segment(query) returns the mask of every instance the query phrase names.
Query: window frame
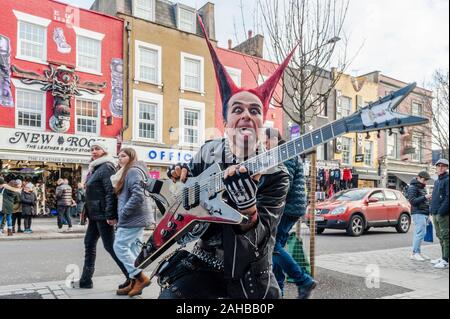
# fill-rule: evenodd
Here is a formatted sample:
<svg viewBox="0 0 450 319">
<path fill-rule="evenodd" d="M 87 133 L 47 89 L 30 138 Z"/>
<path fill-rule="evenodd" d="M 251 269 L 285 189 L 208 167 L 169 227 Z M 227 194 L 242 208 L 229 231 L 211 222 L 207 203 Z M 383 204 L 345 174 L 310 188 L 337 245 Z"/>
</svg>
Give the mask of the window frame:
<svg viewBox="0 0 450 319">
<path fill-rule="evenodd" d="M 342 163 L 346 165 L 352 165 L 353 161 L 352 156 L 353 158 L 353 139 L 349 137 L 344 136 L 343 135 L 341 144 L 342 146 Z M 344 162 L 344 151 L 345 153 L 344 146 L 344 142 L 345 140 L 349 141 L 349 150 L 348 148 L 349 155 L 349 162 Z"/>
<path fill-rule="evenodd" d="M 92 95 L 88 93 L 84 92 L 81 92 L 81 95 L 75 97 L 75 107 L 74 118 L 75 134 L 79 135 L 92 136 L 101 136 L 101 132 L 102 128 L 101 129 L 102 121 L 101 122 L 102 114 L 102 102 L 105 95 L 103 94 Z M 97 120 L 96 119 L 97 123 L 98 132 L 94 133 L 83 132 L 78 130 L 78 120 L 79 116 L 77 114 L 77 102 L 78 100 L 82 100 L 92 102 L 96 102 L 97 104 L 98 110 L 97 108 L 98 113 Z"/>
<path fill-rule="evenodd" d="M 162 47 L 154 44 L 135 40 L 135 81 L 137 81 L 151 84 L 156 85 L 161 88 L 163 87 L 162 78 Z M 141 48 L 150 50 L 157 51 L 157 67 L 156 74 L 157 78 L 155 83 L 149 80 L 141 78 L 141 74 L 140 69 L 141 66 L 140 62 L 141 52 Z"/>
<path fill-rule="evenodd" d="M 197 26 L 196 14 L 196 10 L 192 8 L 186 7 L 188 6 L 180 5 L 178 2 L 177 5 L 177 29 L 179 29 L 181 31 L 196 34 Z M 181 27 L 181 10 L 183 10 L 187 12 L 192 13 L 193 17 L 192 24 L 192 29 L 188 30 L 185 29 Z"/>
<path fill-rule="evenodd" d="M 47 47 L 48 43 L 48 27 L 51 22 L 51 20 L 25 13 L 17 10 L 13 10 L 14 15 L 16 16 L 17 24 L 17 31 L 16 35 L 17 39 L 16 46 L 16 59 L 23 60 L 40 64 L 48 65 L 47 58 L 48 60 L 48 51 Z M 43 48 L 43 54 L 42 59 L 37 58 L 24 55 L 21 54 L 22 44 L 21 46 L 20 30 L 20 26 L 22 22 L 34 25 L 40 27 L 44 28 L 44 43 L 42 44 Z"/>
<path fill-rule="evenodd" d="M 411 115 L 416 116 L 423 116 L 423 104 L 413 100 L 411 103 Z M 414 107 L 416 106 L 420 107 L 417 109 L 419 109 L 419 113 L 415 113 L 414 111 Z"/>
<path fill-rule="evenodd" d="M 154 22 L 155 20 L 155 14 L 156 4 L 155 0 L 149 0 L 151 3 L 151 16 L 149 17 L 142 15 L 137 14 L 137 13 L 139 9 L 143 9 L 145 10 L 142 6 L 138 6 L 137 4 L 137 0 L 133 0 L 132 3 L 132 12 L 133 16 L 134 16 L 141 19 L 150 21 Z"/>
<path fill-rule="evenodd" d="M 183 99 L 179 99 L 179 145 L 189 147 L 200 147 L 204 143 L 205 137 L 205 121 L 206 115 L 205 113 L 206 107 L 205 103 L 189 100 Z M 184 115 L 186 110 L 190 110 L 199 111 L 200 115 L 199 117 L 199 121 L 200 127 L 199 125 L 198 143 L 186 143 L 185 141 L 184 128 L 185 130 L 184 119 Z"/>
<path fill-rule="evenodd" d="M 181 77 L 180 76 L 181 84 L 181 90 L 182 92 L 186 91 L 190 92 L 199 93 L 203 96 L 205 94 L 204 89 L 205 76 L 205 72 L 204 57 L 190 54 L 185 52 L 181 52 L 181 73 L 180 71 Z M 196 60 L 200 62 L 200 86 L 199 90 L 191 88 L 187 88 L 185 84 L 185 59 L 187 59 Z"/>
<path fill-rule="evenodd" d="M 47 96 L 46 92 L 42 91 L 40 84 L 36 84 L 26 85 L 16 79 L 12 78 L 11 80 L 15 88 L 15 102 L 16 100 L 15 107 L 15 128 L 24 130 L 39 131 L 46 131 L 47 115 L 46 96 Z M 42 98 L 42 103 L 43 109 L 41 113 L 41 127 L 35 127 L 19 125 L 19 115 L 18 113 L 19 111 L 17 95 L 18 91 L 30 91 L 34 93 L 39 93 Z"/>
<path fill-rule="evenodd" d="M 347 117 L 352 114 L 352 107 L 353 99 L 350 97 L 342 95 L 342 96 L 339 97 L 340 101 L 340 110 L 338 119 L 344 118 Z M 344 103 L 342 102 L 345 100 L 349 100 L 349 112 L 348 114 L 344 116 L 343 114 L 344 106 L 343 108 Z"/>
<path fill-rule="evenodd" d="M 411 143 L 412 145 L 415 149 L 415 153 L 413 154 L 411 154 L 411 160 L 412 162 L 421 163 L 423 160 L 423 152 L 422 148 L 420 144 L 422 144 L 423 144 L 424 140 L 424 134 L 418 133 L 413 133 L 411 139 Z M 420 139 L 418 144 L 416 148 L 414 142 L 414 141 L 415 138 L 419 138 Z M 418 151 L 419 153 L 419 157 L 417 160 L 415 157 Z"/>
<path fill-rule="evenodd" d="M 105 34 L 100 33 L 85 29 L 73 26 L 74 31 L 76 35 L 76 71 L 102 76 L 103 75 L 102 70 L 103 65 L 102 52 L 103 41 Z M 79 37 L 88 38 L 86 39 L 94 40 L 99 42 L 99 52 L 98 69 L 94 70 L 95 69 L 90 69 L 79 65 L 80 60 L 79 57 Z"/>
<path fill-rule="evenodd" d="M 238 83 L 233 79 L 233 80 L 238 87 L 241 87 L 242 79 L 242 70 L 237 68 L 226 66 L 225 67 L 226 70 L 229 74 L 231 78 L 233 75 L 238 77 L 239 80 Z"/>
<path fill-rule="evenodd" d="M 164 115 L 164 106 L 163 102 L 164 100 L 163 95 L 137 90 L 133 90 L 133 135 L 132 140 L 134 141 L 149 142 L 155 144 L 163 144 L 163 131 L 164 121 L 163 123 Z M 139 135 L 139 127 L 140 119 L 139 121 L 140 102 L 153 103 L 157 105 L 156 124 L 157 124 L 156 133 L 156 138 L 152 139 L 141 137 Z"/>
<path fill-rule="evenodd" d="M 374 142 L 369 140 L 365 140 L 364 143 L 364 162 L 365 166 L 367 166 L 372 167 L 374 163 Z M 366 158 L 367 154 L 366 153 L 367 148 L 366 147 L 367 144 L 370 144 L 370 163 L 367 163 Z"/>
<path fill-rule="evenodd" d="M 399 146 L 400 144 L 399 137 L 397 132 L 392 132 L 394 133 L 390 136 L 388 135 L 390 134 L 386 134 L 386 155 L 391 159 L 399 159 L 400 157 L 400 150 Z M 394 142 L 395 156 L 391 156 L 388 154 L 389 140 L 391 137 L 392 136 L 394 136 Z"/>
</svg>

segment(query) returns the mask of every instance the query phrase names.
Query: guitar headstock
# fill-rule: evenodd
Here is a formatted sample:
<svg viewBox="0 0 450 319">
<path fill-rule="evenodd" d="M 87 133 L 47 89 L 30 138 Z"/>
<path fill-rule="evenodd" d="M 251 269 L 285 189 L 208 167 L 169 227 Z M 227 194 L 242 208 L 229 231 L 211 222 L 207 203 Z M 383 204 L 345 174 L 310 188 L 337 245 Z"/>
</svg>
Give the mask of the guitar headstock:
<svg viewBox="0 0 450 319">
<path fill-rule="evenodd" d="M 416 87 L 416 83 L 412 83 L 407 86 L 384 97 L 362 108 L 357 112 L 345 119 L 347 127 L 349 132 L 359 132 L 359 133 L 397 128 L 401 128 L 409 126 L 423 125 L 429 122 L 429 119 L 423 117 L 399 113 L 395 111 L 398 106 L 408 95 Z"/>
</svg>

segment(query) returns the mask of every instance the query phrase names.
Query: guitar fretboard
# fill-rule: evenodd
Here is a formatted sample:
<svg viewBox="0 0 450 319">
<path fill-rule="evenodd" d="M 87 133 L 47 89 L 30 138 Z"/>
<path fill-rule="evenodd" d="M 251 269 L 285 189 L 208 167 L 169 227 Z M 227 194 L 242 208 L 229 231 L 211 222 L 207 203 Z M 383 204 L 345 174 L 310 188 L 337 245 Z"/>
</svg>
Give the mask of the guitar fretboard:
<svg viewBox="0 0 450 319">
<path fill-rule="evenodd" d="M 316 147 L 335 138 L 348 132 L 347 124 L 345 119 L 340 119 L 292 140 L 274 148 L 264 153 L 255 156 L 242 163 L 252 175 L 256 175 L 276 166 L 290 159 L 313 150 Z M 211 177 L 207 182 L 209 189 L 214 191 L 216 193 L 224 190 L 224 185 L 223 180 L 224 176 L 224 172 L 221 172 Z"/>
</svg>

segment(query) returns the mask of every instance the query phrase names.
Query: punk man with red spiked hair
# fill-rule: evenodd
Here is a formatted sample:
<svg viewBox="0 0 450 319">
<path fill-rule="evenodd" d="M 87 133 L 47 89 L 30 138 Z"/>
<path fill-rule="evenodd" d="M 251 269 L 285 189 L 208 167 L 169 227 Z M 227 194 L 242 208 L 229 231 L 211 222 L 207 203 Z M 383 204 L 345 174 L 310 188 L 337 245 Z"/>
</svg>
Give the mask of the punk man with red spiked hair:
<svg viewBox="0 0 450 319">
<path fill-rule="evenodd" d="M 267 299 L 281 298 L 280 290 L 272 271 L 272 254 L 277 226 L 282 213 L 289 185 L 288 173 L 282 164 L 254 178 L 241 163 L 250 158 L 265 151 L 258 134 L 264 134 L 263 125 L 273 93 L 294 52 L 292 52 L 285 61 L 265 83 L 254 89 L 238 88 L 221 63 L 204 29 L 203 24 L 199 16 L 199 22 L 205 35 L 215 69 L 221 96 L 226 134 L 227 138 L 206 142 L 190 163 L 176 165 L 168 171 L 169 177 L 176 181 L 184 181 L 191 176 L 197 176 L 214 163 L 218 163 L 224 171 L 225 196 L 228 204 L 249 218 L 245 224 L 237 225 L 213 224 L 208 223 L 200 224 L 192 231 L 183 237 L 182 243 L 197 240 L 192 252 L 182 251 L 172 258 L 172 262 L 158 273 L 159 281 L 163 288 L 160 299 L 217 298 Z"/>
</svg>

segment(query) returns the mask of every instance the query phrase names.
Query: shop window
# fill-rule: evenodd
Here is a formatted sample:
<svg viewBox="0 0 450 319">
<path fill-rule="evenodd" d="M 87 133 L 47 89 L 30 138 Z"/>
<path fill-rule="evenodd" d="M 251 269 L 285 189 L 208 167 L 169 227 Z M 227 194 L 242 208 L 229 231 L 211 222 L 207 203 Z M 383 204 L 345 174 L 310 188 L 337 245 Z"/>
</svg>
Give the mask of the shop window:
<svg viewBox="0 0 450 319">
<path fill-rule="evenodd" d="M 195 92 L 203 93 L 204 89 L 204 61 L 203 57 L 193 56 L 182 52 L 182 64 L 181 68 L 182 72 L 182 90 L 194 91 Z"/>
<path fill-rule="evenodd" d="M 134 0 L 133 3 L 133 13 L 136 17 L 141 18 L 147 20 L 154 21 L 155 15 L 155 0 Z"/>
<path fill-rule="evenodd" d="M 45 129 L 45 93 L 43 92 L 22 89 L 16 88 L 16 127 L 24 128 Z"/>
<path fill-rule="evenodd" d="M 99 115 L 99 102 L 81 99 L 76 99 L 76 133 L 81 134 L 95 135 L 99 135 L 100 122 Z"/>
</svg>

